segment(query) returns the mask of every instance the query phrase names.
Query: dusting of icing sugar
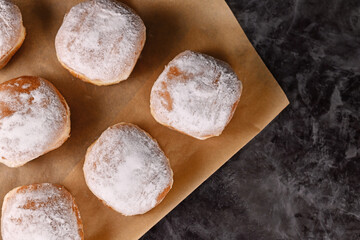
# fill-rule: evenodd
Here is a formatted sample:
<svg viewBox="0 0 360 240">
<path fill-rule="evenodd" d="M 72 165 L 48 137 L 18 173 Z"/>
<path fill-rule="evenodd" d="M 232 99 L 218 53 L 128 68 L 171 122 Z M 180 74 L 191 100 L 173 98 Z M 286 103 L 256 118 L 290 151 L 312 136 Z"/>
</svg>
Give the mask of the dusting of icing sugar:
<svg viewBox="0 0 360 240">
<path fill-rule="evenodd" d="M 23 84 L 22 89 L 26 89 L 30 87 L 32 85 L 30 84 L 26 83 L 28 84 Z"/>
<path fill-rule="evenodd" d="M 165 68 L 152 87 L 150 104 L 152 113 L 157 121 L 162 124 L 169 126 L 182 132 L 199 139 L 205 139 L 211 136 L 217 136 L 221 134 L 225 127 L 232 117 L 233 111 L 236 107 L 242 92 L 242 83 L 228 64 L 222 61 L 207 55 L 190 51 L 185 51 L 173 59 Z"/>
<path fill-rule="evenodd" d="M 116 80 L 121 76 L 125 79 L 129 76 L 135 64 L 144 44 L 145 38 L 145 27 L 140 17 L 134 13 L 131 9 L 122 3 L 111 0 L 91 0 L 79 4 L 73 7 L 65 17 L 63 23 L 58 32 L 55 42 L 57 56 L 62 63 L 77 73 L 83 75 L 92 80 L 97 80 L 106 83 L 110 83 Z"/>
<path fill-rule="evenodd" d="M 165 189 L 172 185 L 172 172 L 168 160 L 156 142 L 142 130 L 133 125 L 125 124 L 118 124 L 109 128 L 101 134 L 100 138 L 89 149 L 85 158 L 84 171 L 86 182 L 91 191 L 99 198 L 105 201 L 106 204 L 115 210 L 125 215 L 133 215 L 145 213 L 157 205 L 163 199 L 158 199 Z"/>
<path fill-rule="evenodd" d="M 55 144 L 59 134 L 63 132 L 66 127 L 67 121 L 67 110 L 56 91 L 44 80 L 40 78 L 32 78 L 37 82 L 28 82 L 22 78 L 18 78 L 0 84 L 0 161 L 10 167 L 17 167 L 41 155 Z"/>
<path fill-rule="evenodd" d="M 72 196 L 63 187 L 46 183 L 26 186 L 15 189 L 7 194 L 4 200 L 4 204 L 2 209 L 1 230 L 3 240 L 26 240 L 30 239 L 43 240 L 82 240 L 82 225 L 78 226 L 78 220 L 80 220 L 80 216 Z"/>
<path fill-rule="evenodd" d="M 0 0 L 0 59 L 7 55 L 7 54 L 17 43 L 19 37 L 21 33 L 22 21 L 22 16 L 18 7 L 9 0 Z"/>
</svg>

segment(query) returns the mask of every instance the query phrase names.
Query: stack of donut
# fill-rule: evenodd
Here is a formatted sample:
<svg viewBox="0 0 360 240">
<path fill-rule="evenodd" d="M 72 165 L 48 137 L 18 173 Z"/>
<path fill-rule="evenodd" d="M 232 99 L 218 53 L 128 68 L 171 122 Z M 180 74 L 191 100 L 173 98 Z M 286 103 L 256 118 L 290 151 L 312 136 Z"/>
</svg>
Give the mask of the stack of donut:
<svg viewBox="0 0 360 240">
<path fill-rule="evenodd" d="M 105 205 L 126 216 L 141 214 L 148 212 L 162 201 L 170 190 L 173 183 L 173 174 L 169 160 L 155 139 L 139 127 L 130 123 L 120 123 L 110 127 L 88 148 L 83 169 L 86 182 L 89 188 Z M 140 17 L 130 8 L 124 4 L 114 0 L 90 0 L 81 3 L 71 8 L 65 16 L 55 40 L 56 55 L 61 65 L 77 78 L 96 85 L 108 85 L 115 84 L 127 79 L 133 70 L 144 46 L 146 37 L 146 28 Z M 220 135 L 230 121 L 235 111 L 242 92 L 242 84 L 228 63 L 204 54 L 186 50 L 169 62 L 152 87 L 150 96 L 150 112 L 157 122 L 176 131 L 201 140 Z M 10 167 L 19 167 L 62 145 L 70 137 L 70 109 L 63 96 L 49 81 L 39 77 L 25 76 L 0 83 L 0 162 Z M 80 214 L 72 196 L 60 185 L 44 183 L 24 186 L 13 189 L 5 197 L 2 209 L 1 232 L 3 239 L 83 239 L 83 232 Z M 0 45 L 0 68 L 4 67 L 24 41 L 25 33 L 19 8 L 9 0 L 0 0 Z"/>
</svg>

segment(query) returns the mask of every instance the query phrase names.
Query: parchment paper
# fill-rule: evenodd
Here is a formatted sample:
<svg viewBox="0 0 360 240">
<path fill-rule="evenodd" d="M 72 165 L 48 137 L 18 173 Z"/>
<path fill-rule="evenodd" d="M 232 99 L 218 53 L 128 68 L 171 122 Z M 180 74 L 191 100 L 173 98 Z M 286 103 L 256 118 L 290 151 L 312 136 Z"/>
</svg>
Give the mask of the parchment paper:
<svg viewBox="0 0 360 240">
<path fill-rule="evenodd" d="M 86 239 L 136 239 L 140 237 L 178 204 L 222 165 L 234 154 L 255 136 L 289 104 L 287 98 L 248 40 L 231 11 L 223 0 L 204 0 L 200 1 L 188 0 L 128 0 L 124 2 L 136 10 L 143 20 L 147 28 L 147 38 L 145 47 L 137 64 L 129 79 L 115 86 L 99 87 L 81 81 L 71 76 L 58 62 L 55 55 L 54 40 L 64 15 L 78 0 L 39 0 L 33 1 L 15 0 L 22 12 L 27 34 L 24 44 L 5 68 L 0 71 L 0 82 L 23 75 L 35 75 L 43 77 L 52 82 L 64 96 L 70 106 L 72 127 L 70 139 L 61 147 L 17 169 L 12 169 L 0 164 L 0 205 L 5 194 L 14 187 L 26 184 L 42 182 L 62 183 L 73 193 L 79 206 L 84 225 Z M 125 217 L 106 207 L 90 192 L 85 184 L 82 168 L 85 153 L 88 146 L 109 126 L 119 122 L 131 122 L 138 125 L 156 138 L 170 160 L 174 173 L 174 186 L 162 203 L 153 210 L 141 216 Z M 149 106 L 150 90 L 154 82 L 169 61 L 179 53 L 188 49 L 203 52 L 228 62 L 234 69 L 242 81 L 244 86 L 243 95 L 233 118 L 221 136 L 202 141 L 183 135 L 158 124 L 151 116 Z"/>
</svg>

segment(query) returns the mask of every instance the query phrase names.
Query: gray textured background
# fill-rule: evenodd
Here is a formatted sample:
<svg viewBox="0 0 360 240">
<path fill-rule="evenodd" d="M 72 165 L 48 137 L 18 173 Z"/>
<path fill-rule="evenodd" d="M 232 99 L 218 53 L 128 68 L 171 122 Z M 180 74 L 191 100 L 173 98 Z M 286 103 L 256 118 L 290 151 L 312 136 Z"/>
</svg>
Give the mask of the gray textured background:
<svg viewBox="0 0 360 240">
<path fill-rule="evenodd" d="M 360 239 L 360 93 L 360 0 L 227 0 L 229 5 L 252 43 L 289 98 L 291 105 L 261 133 L 177 207 L 146 234 L 142 239 L 281 239 Z"/>
</svg>

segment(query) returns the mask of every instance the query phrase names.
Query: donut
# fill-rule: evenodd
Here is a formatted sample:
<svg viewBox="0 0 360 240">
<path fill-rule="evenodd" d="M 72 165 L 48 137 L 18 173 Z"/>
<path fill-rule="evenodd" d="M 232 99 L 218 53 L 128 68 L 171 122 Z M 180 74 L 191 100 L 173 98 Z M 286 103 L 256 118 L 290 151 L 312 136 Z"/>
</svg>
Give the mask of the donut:
<svg viewBox="0 0 360 240">
<path fill-rule="evenodd" d="M 47 183 L 42 183 L 18 187 L 12 190 L 5 196 L 2 208 L 1 227 L 2 240 L 21 240 L 30 239 L 63 240 L 79 240 L 84 239 L 83 227 L 78 208 L 73 197 L 63 186 Z"/>
<path fill-rule="evenodd" d="M 68 70 L 74 76 L 84 81 L 97 85 L 111 85 L 127 79 L 132 71 L 142 50 L 145 43 L 146 35 L 146 29 L 144 24 L 140 17 L 130 8 L 124 4 L 117 1 L 109 0 L 93 0 L 83 2 L 71 8 L 71 9 L 65 17 L 61 26 L 56 36 L 55 44 L 57 57 L 62 66 Z"/>
<path fill-rule="evenodd" d="M 13 79 L 0 84 L 0 162 L 10 167 L 18 167 L 48 152 L 61 146 L 67 139 L 70 133 L 70 110 L 65 100 L 58 90 L 49 82 L 43 78 L 30 76 L 25 76 Z"/>
<path fill-rule="evenodd" d="M 0 69 L 4 67 L 10 60 L 11 58 L 21 46 L 25 38 L 26 33 L 25 29 L 23 25 L 21 12 L 17 6 L 10 0 L 0 0 Z"/>
<path fill-rule="evenodd" d="M 151 90 L 150 99 L 150 107 L 151 113 L 157 122 L 170 128 L 198 139 L 203 140 L 215 136 L 219 136 L 230 121 L 235 111 L 242 92 L 242 83 L 229 65 L 225 62 L 204 54 L 187 50 L 179 54 L 168 64 L 155 82 Z"/>
<path fill-rule="evenodd" d="M 126 216 L 141 214 L 146 213 L 160 203 L 171 189 L 173 181 L 173 173 L 170 166 L 169 161 L 155 140 L 147 133 L 135 125 L 127 123 L 120 123 L 110 127 L 102 133 L 100 137 L 89 147 L 87 151 L 83 168 L 86 183 L 89 188 L 105 205 Z"/>
</svg>

